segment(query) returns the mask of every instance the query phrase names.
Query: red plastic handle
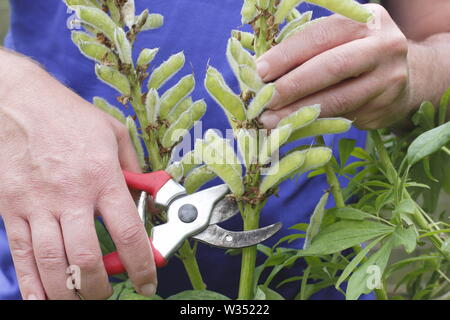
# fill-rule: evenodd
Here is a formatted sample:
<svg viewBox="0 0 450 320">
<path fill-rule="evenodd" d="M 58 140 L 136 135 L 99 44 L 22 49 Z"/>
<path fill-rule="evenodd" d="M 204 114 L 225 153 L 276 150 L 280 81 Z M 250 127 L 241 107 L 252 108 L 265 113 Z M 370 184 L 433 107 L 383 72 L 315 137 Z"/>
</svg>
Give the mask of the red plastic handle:
<svg viewBox="0 0 450 320">
<path fill-rule="evenodd" d="M 127 185 L 131 188 L 136 190 L 145 191 L 154 198 L 158 192 L 168 181 L 172 179 L 172 178 L 167 172 L 163 171 L 157 171 L 149 173 L 141 174 L 143 173 L 136 173 L 125 171 L 123 171 Z"/>
<path fill-rule="evenodd" d="M 126 272 L 126 270 L 122 263 L 118 254 L 118 252 L 113 252 L 103 256 L 103 261 L 108 275 L 113 275 L 120 274 Z M 157 249 L 155 249 L 150 238 L 150 242 L 152 249 L 156 267 L 163 267 L 167 264 L 167 260 L 159 253 Z"/>
</svg>

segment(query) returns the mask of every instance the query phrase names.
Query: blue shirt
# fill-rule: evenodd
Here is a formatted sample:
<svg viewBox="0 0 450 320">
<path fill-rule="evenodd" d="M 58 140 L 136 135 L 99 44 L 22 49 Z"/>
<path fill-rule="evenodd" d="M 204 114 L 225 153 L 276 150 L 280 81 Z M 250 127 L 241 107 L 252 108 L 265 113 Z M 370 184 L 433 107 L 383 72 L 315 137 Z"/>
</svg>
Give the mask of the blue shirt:
<svg viewBox="0 0 450 320">
<path fill-rule="evenodd" d="M 237 83 L 228 65 L 225 55 L 226 43 L 232 29 L 240 27 L 240 9 L 242 1 L 232 0 L 143 0 L 135 2 L 139 13 L 148 6 L 152 12 L 164 14 L 166 24 L 161 29 L 142 33 L 138 38 L 135 52 L 139 52 L 142 48 L 161 48 L 152 66 L 158 65 L 170 55 L 183 50 L 185 54 L 187 63 L 183 70 L 161 89 L 167 88 L 175 83 L 181 76 L 194 72 L 197 85 L 192 95 L 194 99 L 204 98 L 209 108 L 203 120 L 203 130 L 210 128 L 227 129 L 228 125 L 224 113 L 209 97 L 202 85 L 208 63 L 220 70 L 230 85 L 237 91 Z M 113 103 L 117 94 L 114 90 L 99 82 L 94 75 L 93 62 L 83 57 L 70 39 L 70 31 L 67 25 L 74 14 L 60 1 L 45 1 L 11 0 L 11 28 L 6 40 L 6 46 L 38 61 L 55 77 L 87 100 L 92 101 L 93 96 L 103 96 Z M 304 176 L 297 180 L 288 180 L 281 185 L 278 197 L 273 196 L 268 202 L 261 216 L 261 226 L 283 221 L 283 229 L 264 244 L 271 246 L 281 237 L 289 233 L 288 227 L 301 222 L 308 222 L 311 213 L 327 186 L 324 175 L 307 180 Z M 240 269 L 240 256 L 226 256 L 225 250 L 198 245 L 198 262 L 208 289 L 220 292 L 232 298 L 236 298 Z M 0 299 L 14 299 L 21 297 L 18 287 L 3 225 L 0 218 Z M 158 293 L 164 297 L 191 287 L 181 262 L 174 257 L 166 268 L 158 270 L 159 286 Z M 357 146 L 364 146 L 365 134 L 353 128 L 348 133 L 326 137 L 326 143 L 333 148 L 335 154 L 338 139 L 343 137 L 357 139 Z M 334 289 L 328 288 L 317 294 L 312 298 L 325 299 L 340 299 L 344 297 Z M 287 298 L 293 298 L 298 291 L 299 283 L 295 282 L 281 287 L 281 293 Z M 282 279 L 301 274 L 304 262 L 300 261 L 299 265 L 284 272 L 276 279 Z M 326 10 L 305 3 L 300 6 L 301 11 L 314 10 L 314 17 L 329 15 Z M 237 218 L 227 223 L 226 228 L 242 231 L 241 220 Z M 302 248 L 302 240 L 289 244 L 293 247 Z M 333 206 L 333 199 L 329 199 L 329 206 Z M 130 110 L 124 109 L 125 114 L 129 114 Z M 301 142 L 309 144 L 310 140 Z"/>
</svg>

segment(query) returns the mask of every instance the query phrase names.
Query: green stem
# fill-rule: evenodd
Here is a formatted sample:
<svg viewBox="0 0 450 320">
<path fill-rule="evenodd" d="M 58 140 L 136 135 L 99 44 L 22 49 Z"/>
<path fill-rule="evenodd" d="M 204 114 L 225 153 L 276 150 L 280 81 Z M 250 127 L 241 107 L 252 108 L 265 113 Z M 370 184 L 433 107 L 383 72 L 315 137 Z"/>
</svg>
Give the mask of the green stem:
<svg viewBox="0 0 450 320">
<path fill-rule="evenodd" d="M 206 286 L 203 280 L 198 264 L 197 260 L 195 256 L 195 251 L 191 247 L 187 239 L 178 252 L 180 256 L 182 262 L 186 270 L 192 286 L 194 290 L 205 290 Z"/>
<path fill-rule="evenodd" d="M 242 256 L 241 269 L 239 289 L 238 299 L 243 300 L 248 300 L 253 299 L 254 295 L 254 275 L 256 259 L 257 250 L 256 246 L 251 246 L 253 247 L 242 248 Z M 243 218 L 244 220 L 244 229 L 245 231 L 257 229 L 259 226 L 259 219 L 260 211 L 262 207 L 260 206 L 253 207 L 252 205 L 246 204 L 244 208 Z"/>
</svg>

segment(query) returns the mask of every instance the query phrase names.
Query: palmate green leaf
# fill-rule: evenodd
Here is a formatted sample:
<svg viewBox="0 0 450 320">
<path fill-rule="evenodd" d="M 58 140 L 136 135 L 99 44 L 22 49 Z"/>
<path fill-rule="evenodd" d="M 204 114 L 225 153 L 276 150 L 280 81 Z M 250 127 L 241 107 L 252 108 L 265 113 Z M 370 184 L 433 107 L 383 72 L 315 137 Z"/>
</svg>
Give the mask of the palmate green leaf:
<svg viewBox="0 0 450 320">
<path fill-rule="evenodd" d="M 333 213 L 338 218 L 346 220 L 351 220 L 362 221 L 366 219 L 376 218 L 378 218 L 374 216 L 361 210 L 350 207 L 346 207 L 342 208 L 333 208 L 330 213 Z"/>
<path fill-rule="evenodd" d="M 418 111 L 413 115 L 412 119 L 413 123 L 417 126 L 419 126 L 426 130 L 429 130 L 435 127 L 435 109 L 434 105 L 430 102 L 426 101 L 421 104 L 421 105 Z"/>
<path fill-rule="evenodd" d="M 182 292 L 181 292 L 171 296 L 166 299 L 168 300 L 230 300 L 229 298 L 219 293 L 207 290 L 187 290 Z"/>
<path fill-rule="evenodd" d="M 372 285 L 374 285 L 378 282 L 381 286 L 384 271 L 388 262 L 393 246 L 393 241 L 389 239 L 380 247 L 380 249 L 369 257 L 366 262 L 361 265 L 352 275 L 349 280 L 346 292 L 346 300 L 356 300 L 363 294 L 367 294 L 373 291 Z M 379 278 L 376 276 L 379 275 Z"/>
<path fill-rule="evenodd" d="M 371 239 L 389 234 L 395 231 L 393 227 L 378 222 L 368 221 L 340 221 L 324 228 L 315 238 L 310 247 L 306 250 L 300 251 L 300 255 L 325 255 L 335 253 L 347 249 Z"/>
<path fill-rule="evenodd" d="M 275 291 L 265 286 L 261 285 L 259 285 L 257 290 L 261 290 L 264 295 L 265 295 L 265 299 L 263 300 L 285 300 L 284 297 Z"/>
<path fill-rule="evenodd" d="M 414 226 L 405 227 L 401 225 L 399 225 L 394 232 L 393 235 L 394 246 L 397 246 L 402 245 L 407 253 L 411 253 L 415 250 L 417 242 L 417 232 L 414 227 Z"/>
<path fill-rule="evenodd" d="M 339 158 L 341 167 L 344 167 L 355 146 L 356 142 L 354 139 L 346 139 L 344 138 L 339 140 Z"/>
<path fill-rule="evenodd" d="M 310 222 L 308 227 L 306 231 L 306 235 L 304 244 L 303 249 L 307 249 L 310 245 L 311 244 L 311 240 L 318 234 L 321 227 L 323 218 L 325 211 L 325 206 L 327 202 L 329 194 L 327 191 L 321 198 L 316 206 L 312 215 L 310 219 Z"/>
<path fill-rule="evenodd" d="M 408 148 L 406 157 L 409 164 L 411 166 L 428 156 L 438 151 L 443 147 L 450 142 L 450 122 L 449 122 L 433 129 L 422 134 L 414 140 Z"/>
</svg>

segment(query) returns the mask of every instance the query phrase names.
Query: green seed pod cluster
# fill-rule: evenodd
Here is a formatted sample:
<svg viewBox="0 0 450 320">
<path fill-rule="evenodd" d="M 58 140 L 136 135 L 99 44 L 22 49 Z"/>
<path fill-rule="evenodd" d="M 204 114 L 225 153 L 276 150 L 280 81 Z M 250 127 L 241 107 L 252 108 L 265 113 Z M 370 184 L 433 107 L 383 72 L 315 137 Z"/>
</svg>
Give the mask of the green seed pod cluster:
<svg viewBox="0 0 450 320">
<path fill-rule="evenodd" d="M 249 32 L 246 32 L 238 30 L 232 30 L 232 37 L 239 41 L 241 44 L 245 49 L 253 51 L 254 49 L 253 44 L 254 46 L 254 40 L 255 38 L 253 34 Z"/>
<path fill-rule="evenodd" d="M 244 161 L 246 167 L 249 168 L 251 164 L 256 164 L 258 161 L 258 139 L 256 130 L 248 130 L 243 128 L 236 130 L 236 138 L 241 156 Z"/>
<path fill-rule="evenodd" d="M 351 128 L 352 121 L 344 118 L 325 118 L 321 119 L 318 119 L 308 125 L 293 132 L 289 140 L 290 141 L 294 141 L 302 138 L 315 136 L 329 134 L 333 134 L 342 133 L 347 131 Z"/>
<path fill-rule="evenodd" d="M 329 10 L 342 15 L 359 22 L 366 23 L 371 19 L 372 15 L 365 7 L 356 1 L 352 0 L 307 0 L 307 2 L 321 6 Z"/>
<path fill-rule="evenodd" d="M 180 115 L 190 108 L 192 106 L 193 102 L 191 97 L 187 97 L 175 106 L 167 116 L 166 119 L 169 123 L 172 123 L 178 119 Z"/>
<path fill-rule="evenodd" d="M 277 128 L 271 131 L 270 135 L 265 139 L 263 140 L 261 144 L 258 162 L 263 165 L 267 164 L 270 160 L 271 156 L 278 151 L 281 146 L 286 143 L 292 131 L 292 127 L 289 123 L 285 125 Z"/>
<path fill-rule="evenodd" d="M 270 102 L 272 100 L 275 90 L 275 85 L 272 83 L 265 85 L 262 89 L 257 92 L 256 95 L 249 105 L 248 107 L 247 114 L 247 119 L 251 120 L 259 116 L 264 110 Z"/>
<path fill-rule="evenodd" d="M 157 124 L 160 107 L 160 100 L 158 92 L 154 89 L 150 89 L 146 96 L 145 105 L 147 125 L 155 125 Z"/>
<path fill-rule="evenodd" d="M 126 125 L 128 129 L 130 137 L 134 146 L 140 166 L 144 169 L 145 165 L 144 153 L 140 138 L 138 133 L 137 130 L 136 124 L 132 117 L 127 117 L 126 121 Z"/>
<path fill-rule="evenodd" d="M 103 65 L 97 64 L 95 68 L 95 72 L 98 78 L 118 91 L 125 96 L 130 96 L 131 90 L 130 84 L 128 78 L 117 70 L 113 68 Z"/>
<path fill-rule="evenodd" d="M 211 96 L 225 111 L 227 115 L 231 115 L 235 119 L 242 121 L 244 121 L 246 118 L 244 105 L 239 96 L 234 93 L 228 86 L 219 71 L 214 68 L 209 66 L 206 73 L 205 82 L 205 87 Z"/>
<path fill-rule="evenodd" d="M 269 168 L 265 177 L 262 181 L 259 188 L 260 193 L 263 194 L 269 190 L 275 187 L 289 176 L 300 168 L 303 164 L 305 160 L 305 154 L 299 151 L 296 151 L 289 154 L 282 158 L 279 162 L 274 164 Z"/>
<path fill-rule="evenodd" d="M 85 23 L 93 27 L 106 36 L 109 40 L 114 41 L 114 33 L 116 29 L 116 24 L 105 12 L 100 9 L 94 7 L 82 6 L 74 6 L 75 10 L 78 17 L 81 20 Z"/>
<path fill-rule="evenodd" d="M 131 29 L 135 22 L 135 1 L 133 0 L 126 0 L 121 9 L 121 13 L 125 24 L 129 29 Z"/>
<path fill-rule="evenodd" d="M 263 81 L 262 80 L 258 74 L 256 70 L 246 65 L 240 65 L 238 69 L 239 71 L 239 80 L 243 82 L 249 89 L 255 92 L 258 92 L 264 85 Z"/>
<path fill-rule="evenodd" d="M 169 89 L 162 95 L 161 99 L 160 118 L 166 118 L 167 116 L 176 105 L 190 94 L 193 90 L 195 86 L 195 80 L 193 74 L 185 76 L 179 82 Z"/>
<path fill-rule="evenodd" d="M 152 62 L 159 50 L 159 48 L 155 48 L 151 49 L 146 48 L 141 51 L 138 57 L 137 63 L 138 67 L 140 67 L 144 69 L 147 69 L 150 63 Z"/>
<path fill-rule="evenodd" d="M 248 89 L 248 85 L 245 82 L 241 77 L 240 68 L 244 66 L 254 71 L 252 76 L 259 79 L 256 70 L 256 64 L 253 57 L 249 52 L 245 50 L 241 43 L 236 39 L 232 37 L 228 41 L 226 52 L 226 56 L 229 64 L 233 71 L 236 77 L 239 81 L 240 85 L 242 91 Z"/>
<path fill-rule="evenodd" d="M 100 109 L 105 112 L 112 116 L 119 121 L 124 124 L 126 123 L 126 119 L 124 114 L 116 107 L 110 104 L 104 99 L 100 97 L 94 97 L 93 100 L 93 104 Z"/>
<path fill-rule="evenodd" d="M 115 22 L 117 26 L 121 27 L 123 25 L 123 21 L 120 8 L 119 9 L 117 1 L 113 0 L 105 0 L 105 2 L 111 17 L 114 22 Z"/>
<path fill-rule="evenodd" d="M 95 0 L 64 0 L 65 4 L 69 7 L 78 6 L 88 6 L 92 7 L 101 8 L 97 1 Z"/>
<path fill-rule="evenodd" d="M 117 68 L 118 64 L 118 59 L 114 52 L 107 47 L 97 42 L 89 42 L 83 41 L 79 39 L 75 39 L 79 41 L 76 44 L 80 51 L 84 56 L 97 62 L 97 63 L 101 63 L 109 66 Z"/>
<path fill-rule="evenodd" d="M 190 194 L 196 192 L 201 187 L 208 182 L 217 177 L 217 176 L 207 165 L 203 165 L 193 169 L 187 176 L 183 184 L 186 190 Z"/>
<path fill-rule="evenodd" d="M 179 53 L 172 55 L 169 59 L 165 61 L 153 71 L 148 82 L 148 88 L 151 89 L 151 88 L 158 89 L 169 80 L 184 66 L 185 62 L 185 57 L 183 52 L 179 52 Z"/>
<path fill-rule="evenodd" d="M 279 43 L 289 34 L 294 30 L 295 30 L 307 23 L 311 21 L 312 15 L 312 11 L 308 11 L 301 15 L 297 18 L 291 21 L 282 29 L 278 35 L 275 40 Z"/>
<path fill-rule="evenodd" d="M 132 66 L 133 65 L 132 54 L 132 50 L 131 45 L 126 35 L 124 30 L 121 28 L 116 28 L 114 34 L 114 40 L 115 46 L 118 52 L 120 59 L 124 64 Z"/>
<path fill-rule="evenodd" d="M 244 0 L 244 2 L 241 11 L 241 15 L 242 19 L 241 20 L 242 24 L 246 24 L 253 20 L 256 16 L 257 15 L 256 4 L 256 0 Z"/>
<path fill-rule="evenodd" d="M 290 12 L 286 18 L 287 23 L 288 23 L 294 20 L 299 18 L 302 14 L 295 8 L 293 8 Z"/>
<path fill-rule="evenodd" d="M 300 4 L 303 0 L 282 0 L 280 4 L 278 6 L 274 16 L 275 16 L 275 23 L 278 24 L 282 23 L 294 8 Z"/>
<path fill-rule="evenodd" d="M 291 125 L 293 130 L 297 130 L 310 124 L 314 121 L 319 117 L 321 111 L 321 107 L 317 103 L 317 105 L 302 107 L 297 110 L 281 120 L 278 125 L 279 128 L 288 124 Z"/>
<path fill-rule="evenodd" d="M 162 15 L 158 14 L 149 14 L 144 25 L 143 24 L 142 30 L 150 30 L 157 29 L 163 26 L 164 22 L 164 18 Z"/>
</svg>

